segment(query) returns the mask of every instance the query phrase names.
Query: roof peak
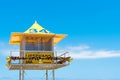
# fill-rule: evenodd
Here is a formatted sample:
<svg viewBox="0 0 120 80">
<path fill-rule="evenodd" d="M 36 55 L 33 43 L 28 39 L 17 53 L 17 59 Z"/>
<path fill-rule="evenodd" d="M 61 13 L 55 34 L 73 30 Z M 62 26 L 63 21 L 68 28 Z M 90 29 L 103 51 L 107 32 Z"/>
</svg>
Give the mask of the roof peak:
<svg viewBox="0 0 120 80">
<path fill-rule="evenodd" d="M 50 31 L 47 30 L 37 23 L 36 19 L 34 23 L 29 29 L 28 27 L 28 31 L 27 29 L 24 33 L 30 33 L 43 34 L 50 34 Z"/>
</svg>

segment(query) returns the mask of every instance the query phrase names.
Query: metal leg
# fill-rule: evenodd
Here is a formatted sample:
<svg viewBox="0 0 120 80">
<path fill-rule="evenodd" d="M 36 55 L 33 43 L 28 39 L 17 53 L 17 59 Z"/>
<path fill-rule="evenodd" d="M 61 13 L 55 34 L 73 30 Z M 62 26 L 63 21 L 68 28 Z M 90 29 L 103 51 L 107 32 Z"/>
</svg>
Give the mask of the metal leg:
<svg viewBox="0 0 120 80">
<path fill-rule="evenodd" d="M 24 80 L 24 70 L 19 70 L 19 80 Z"/>
<path fill-rule="evenodd" d="M 48 70 L 46 70 L 46 80 L 48 80 Z"/>
<path fill-rule="evenodd" d="M 19 80 L 21 80 L 21 70 L 19 70 Z"/>
<path fill-rule="evenodd" d="M 52 80 L 55 80 L 55 70 L 53 68 L 52 73 Z"/>
<path fill-rule="evenodd" d="M 24 80 L 24 70 L 22 70 L 22 80 Z"/>
</svg>

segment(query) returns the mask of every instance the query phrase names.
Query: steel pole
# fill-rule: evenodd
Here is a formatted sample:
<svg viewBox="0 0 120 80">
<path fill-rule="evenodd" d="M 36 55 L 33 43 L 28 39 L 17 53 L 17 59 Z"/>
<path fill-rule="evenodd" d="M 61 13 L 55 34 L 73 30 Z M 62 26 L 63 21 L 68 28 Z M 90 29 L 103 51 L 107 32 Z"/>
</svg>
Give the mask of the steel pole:
<svg viewBox="0 0 120 80">
<path fill-rule="evenodd" d="M 24 80 L 24 70 L 20 71 L 22 72 L 22 80 Z"/>
<path fill-rule="evenodd" d="M 53 68 L 52 73 L 52 80 L 55 80 L 55 70 Z"/>
<path fill-rule="evenodd" d="M 48 70 L 46 70 L 46 80 L 48 80 Z"/>
<path fill-rule="evenodd" d="M 19 80 L 21 80 L 21 70 L 19 70 Z"/>
</svg>

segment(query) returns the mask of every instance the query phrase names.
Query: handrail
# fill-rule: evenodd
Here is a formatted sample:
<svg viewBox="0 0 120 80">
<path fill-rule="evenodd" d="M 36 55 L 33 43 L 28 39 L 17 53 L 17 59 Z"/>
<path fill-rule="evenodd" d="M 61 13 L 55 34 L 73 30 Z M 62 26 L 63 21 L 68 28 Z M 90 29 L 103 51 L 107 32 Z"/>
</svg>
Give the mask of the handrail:
<svg viewBox="0 0 120 80">
<path fill-rule="evenodd" d="M 50 53 L 54 53 L 54 56 L 51 56 L 51 57 L 42 57 L 38 59 L 47 59 L 47 60 L 53 60 L 53 64 L 63 64 L 63 63 L 70 62 L 72 59 L 70 56 L 67 55 L 69 52 L 65 52 L 59 55 L 58 54 L 56 50 L 56 55 L 55 55 L 55 52 L 52 51 L 25 51 L 25 50 L 19 50 L 18 51 L 16 50 L 16 51 L 10 51 L 10 57 L 9 57 L 10 61 L 9 62 L 10 64 L 14 64 L 15 63 L 15 64 L 19 64 L 19 62 L 20 60 L 23 60 L 23 61 L 28 59 L 28 60 L 31 59 L 31 57 L 29 58 L 30 57 L 20 56 L 20 52 L 50 52 Z M 18 52 L 18 55 L 16 55 L 16 52 Z M 13 55 L 13 52 L 15 55 Z M 34 57 L 33 59 L 35 59 Z M 37 58 L 38 56 L 36 57 Z M 59 52 L 59 51 L 58 51 Z M 15 53 L 14 52 L 15 52 Z M 34 56 L 35 57 L 35 56 Z M 7 62 L 8 62 L 8 61 Z"/>
</svg>

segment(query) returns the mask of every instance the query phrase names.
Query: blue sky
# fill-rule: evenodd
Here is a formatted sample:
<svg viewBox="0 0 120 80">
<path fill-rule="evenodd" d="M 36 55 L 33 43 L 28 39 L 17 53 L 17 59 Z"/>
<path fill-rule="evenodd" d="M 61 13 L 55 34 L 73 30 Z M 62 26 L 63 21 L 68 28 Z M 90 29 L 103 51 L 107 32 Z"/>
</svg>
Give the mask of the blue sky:
<svg viewBox="0 0 120 80">
<path fill-rule="evenodd" d="M 18 71 L 10 71 L 5 67 L 6 61 L 5 63 L 5 59 L 8 55 L 8 52 L 11 50 L 17 49 L 16 46 L 11 47 L 8 43 L 9 43 L 10 33 L 13 32 L 23 32 L 27 29 L 33 24 L 35 20 L 42 26 L 50 31 L 54 33 L 60 33 L 68 34 L 68 36 L 56 46 L 56 49 L 61 50 L 68 50 L 71 54 L 71 55 L 74 59 L 70 66 L 60 69 L 56 70 L 56 78 L 59 80 L 59 79 L 76 80 L 98 80 L 96 79 L 105 80 L 120 80 L 120 47 L 120 21 L 120 1 L 118 0 L 2 0 L 4 1 L 0 1 L 0 26 L 1 30 L 0 44 L 1 48 L 0 49 L 0 65 L 1 63 L 0 70 L 0 79 L 3 80 L 18 80 Z M 32 77 L 36 79 L 36 80 L 43 75 L 44 70 L 39 72 L 37 71 L 25 71 L 29 73 L 28 74 L 28 75 L 32 74 Z M 29 78 L 30 77 L 26 77 L 26 80 Z"/>
</svg>

